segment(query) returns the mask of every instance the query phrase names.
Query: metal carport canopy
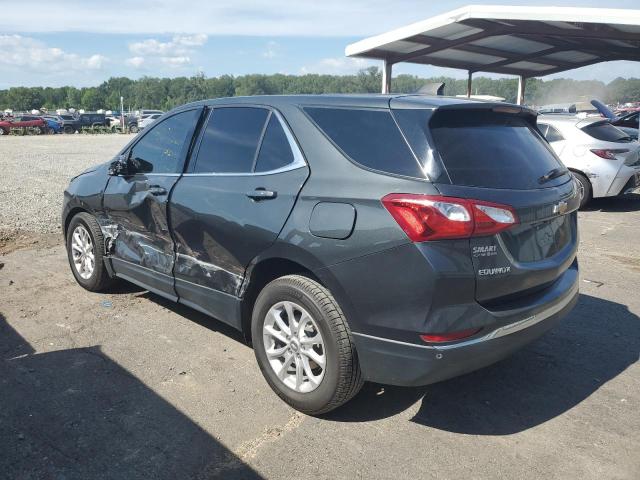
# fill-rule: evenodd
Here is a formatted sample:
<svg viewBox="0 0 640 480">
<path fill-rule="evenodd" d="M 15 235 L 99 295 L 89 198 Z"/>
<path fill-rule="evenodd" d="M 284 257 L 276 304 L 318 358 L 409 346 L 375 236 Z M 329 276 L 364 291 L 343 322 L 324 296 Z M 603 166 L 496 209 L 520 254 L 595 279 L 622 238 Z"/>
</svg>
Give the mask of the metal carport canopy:
<svg viewBox="0 0 640 480">
<path fill-rule="evenodd" d="M 462 69 L 469 71 L 468 96 L 471 90 L 471 77 L 473 72 L 490 72 L 520 76 L 518 103 L 523 103 L 525 78 L 543 76 L 605 61 L 620 60 L 640 61 L 640 10 L 558 7 L 538 7 L 471 5 L 347 45 L 345 52 L 347 56 L 384 60 L 382 93 L 390 91 L 392 64 L 404 62 Z"/>
</svg>

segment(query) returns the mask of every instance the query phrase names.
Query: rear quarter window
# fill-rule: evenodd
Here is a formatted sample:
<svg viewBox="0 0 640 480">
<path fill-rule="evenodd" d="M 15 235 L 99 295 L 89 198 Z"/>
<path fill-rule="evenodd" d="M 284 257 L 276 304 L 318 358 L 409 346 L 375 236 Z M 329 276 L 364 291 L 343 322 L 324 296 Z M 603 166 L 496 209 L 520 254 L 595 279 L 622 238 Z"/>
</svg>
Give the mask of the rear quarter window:
<svg viewBox="0 0 640 480">
<path fill-rule="evenodd" d="M 367 168 L 388 173 L 419 178 L 424 178 L 424 174 L 397 126 L 389 110 L 381 109 L 371 109 L 308 107 L 303 109 L 313 121 L 340 150 L 349 158 L 356 163 Z"/>
</svg>

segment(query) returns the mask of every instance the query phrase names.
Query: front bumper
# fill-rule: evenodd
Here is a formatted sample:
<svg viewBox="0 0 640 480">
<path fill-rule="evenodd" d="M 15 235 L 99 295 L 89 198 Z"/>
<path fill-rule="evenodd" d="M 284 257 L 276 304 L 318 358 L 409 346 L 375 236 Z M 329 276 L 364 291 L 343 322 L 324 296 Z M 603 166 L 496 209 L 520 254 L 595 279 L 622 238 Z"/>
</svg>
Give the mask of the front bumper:
<svg viewBox="0 0 640 480">
<path fill-rule="evenodd" d="M 403 342 L 354 332 L 354 337 L 361 367 L 366 380 L 384 384 L 403 386 L 419 386 L 433 383 L 470 372 L 497 362 L 538 338 L 558 323 L 575 305 L 578 299 L 578 271 L 576 265 L 565 272 L 546 297 L 544 304 L 516 311 L 506 311 L 495 314 L 498 320 L 496 328 L 487 332 L 481 332 L 474 337 L 456 343 L 423 345 Z"/>
</svg>

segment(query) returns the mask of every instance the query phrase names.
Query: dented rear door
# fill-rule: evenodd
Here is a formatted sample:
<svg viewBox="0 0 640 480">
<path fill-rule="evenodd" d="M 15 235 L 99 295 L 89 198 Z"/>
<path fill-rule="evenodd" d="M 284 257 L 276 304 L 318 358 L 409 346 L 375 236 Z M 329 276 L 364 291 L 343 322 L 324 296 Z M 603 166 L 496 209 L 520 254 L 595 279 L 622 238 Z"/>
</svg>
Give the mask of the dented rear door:
<svg viewBox="0 0 640 480">
<path fill-rule="evenodd" d="M 170 217 L 176 245 L 175 288 L 181 302 L 204 311 L 221 320 L 233 324 L 237 321 L 237 301 L 246 269 L 250 262 L 274 242 L 285 224 L 309 171 L 300 151 L 279 113 L 266 107 L 235 106 L 213 108 L 203 130 L 188 170 L 175 186 L 170 205 Z"/>
</svg>

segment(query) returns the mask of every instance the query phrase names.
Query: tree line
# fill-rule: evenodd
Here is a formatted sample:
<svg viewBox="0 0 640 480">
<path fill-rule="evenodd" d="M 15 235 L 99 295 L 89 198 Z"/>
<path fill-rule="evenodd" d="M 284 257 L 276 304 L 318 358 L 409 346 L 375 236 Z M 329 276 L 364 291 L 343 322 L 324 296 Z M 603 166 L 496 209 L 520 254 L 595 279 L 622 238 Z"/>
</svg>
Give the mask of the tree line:
<svg viewBox="0 0 640 480">
<path fill-rule="evenodd" d="M 90 111 L 100 109 L 120 110 L 120 96 L 124 97 L 125 110 L 133 110 L 142 108 L 168 110 L 176 106 L 201 99 L 232 96 L 271 94 L 367 93 L 380 92 L 381 72 L 377 67 L 370 67 L 352 75 L 324 75 L 316 74 L 294 75 L 274 74 L 270 75 L 254 74 L 238 76 L 224 75 L 217 77 L 206 77 L 202 74 L 191 77 L 163 78 L 144 77 L 134 80 L 124 77 L 113 77 L 96 87 L 15 87 L 0 91 L 0 109 L 12 109 L 16 111 L 25 111 L 33 109 L 80 108 Z M 618 78 L 607 84 L 598 80 L 582 81 L 567 79 L 544 80 L 540 79 L 528 79 L 525 99 L 527 104 L 538 105 L 549 103 L 561 103 L 594 98 L 598 98 L 608 103 L 622 103 L 640 101 L 640 78 Z M 400 93 L 415 93 L 427 83 L 446 82 L 445 95 L 465 94 L 467 81 L 445 77 L 423 78 L 413 75 L 398 75 L 392 79 L 392 91 Z M 516 102 L 517 79 L 508 78 L 494 79 L 478 77 L 473 79 L 473 93 L 503 97 L 509 102 Z"/>
</svg>

